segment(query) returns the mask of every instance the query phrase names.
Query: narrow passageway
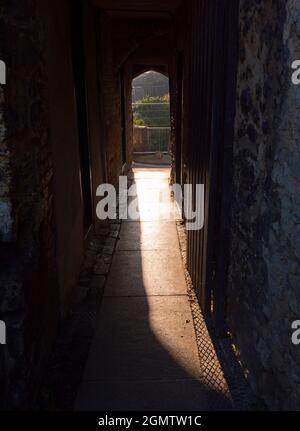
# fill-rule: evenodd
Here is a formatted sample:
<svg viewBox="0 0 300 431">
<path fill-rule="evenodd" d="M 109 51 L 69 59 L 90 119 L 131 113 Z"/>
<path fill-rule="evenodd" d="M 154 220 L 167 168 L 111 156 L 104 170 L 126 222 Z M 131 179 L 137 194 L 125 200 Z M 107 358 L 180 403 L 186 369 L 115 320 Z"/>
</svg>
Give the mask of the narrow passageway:
<svg viewBox="0 0 300 431">
<path fill-rule="evenodd" d="M 202 385 L 199 359 L 191 312 L 188 300 L 183 264 L 180 253 L 175 220 L 170 220 L 167 209 L 170 203 L 170 197 L 168 181 L 170 172 L 168 168 L 135 168 L 134 175 L 137 190 L 140 219 L 136 221 L 123 221 L 120 238 L 114 258 L 98 318 L 96 333 L 93 341 L 82 382 L 77 399 L 76 408 L 80 410 L 113 410 L 172 409 L 203 410 L 208 409 L 206 390 Z"/>
<path fill-rule="evenodd" d="M 300 410 L 300 344 L 299 329 L 300 309 L 300 198 L 300 140 L 299 103 L 300 1 L 194 0 L 36 0 L 24 1 L 0 0 L 0 410 L 156 410 Z M 115 203 L 108 205 L 126 178 L 137 187 L 139 219 L 114 220 Z M 173 203 L 169 183 L 174 184 L 174 197 L 184 203 L 183 219 L 172 218 Z M 130 211 L 135 209 L 135 196 L 129 195 Z"/>
</svg>

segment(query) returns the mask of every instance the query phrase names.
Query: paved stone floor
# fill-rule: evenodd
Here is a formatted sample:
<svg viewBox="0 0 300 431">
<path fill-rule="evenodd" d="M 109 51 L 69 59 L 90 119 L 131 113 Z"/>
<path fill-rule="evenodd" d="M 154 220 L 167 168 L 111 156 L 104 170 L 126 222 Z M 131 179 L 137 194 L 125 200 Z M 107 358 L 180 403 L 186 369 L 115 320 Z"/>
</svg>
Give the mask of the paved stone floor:
<svg viewBox="0 0 300 431">
<path fill-rule="evenodd" d="M 211 408 L 210 404 L 211 390 L 203 383 L 199 355 L 187 289 L 183 265 L 180 252 L 175 220 L 169 220 L 170 197 L 168 181 L 170 171 L 166 168 L 155 168 L 151 169 L 135 168 L 134 175 L 137 188 L 140 217 L 137 221 L 123 221 L 120 236 L 97 320 L 97 327 L 76 402 L 76 410 L 207 410 Z"/>
</svg>

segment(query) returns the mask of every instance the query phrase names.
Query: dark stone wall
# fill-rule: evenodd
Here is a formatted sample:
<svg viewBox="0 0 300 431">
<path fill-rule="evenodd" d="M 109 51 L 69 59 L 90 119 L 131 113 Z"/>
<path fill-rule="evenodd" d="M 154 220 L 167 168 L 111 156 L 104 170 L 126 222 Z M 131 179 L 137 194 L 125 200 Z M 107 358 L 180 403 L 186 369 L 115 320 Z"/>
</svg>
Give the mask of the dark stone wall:
<svg viewBox="0 0 300 431">
<path fill-rule="evenodd" d="M 35 398 L 56 334 L 59 321 L 67 312 L 72 291 L 77 281 L 84 250 L 84 239 L 88 228 L 83 221 L 83 203 L 81 186 L 77 110 L 74 88 L 69 1 L 25 0 L 20 3 L 12 0 L 0 0 L 0 58 L 7 63 L 7 85 L 0 87 L 0 318 L 7 324 L 7 345 L 0 348 L 0 408 L 27 408 Z M 92 159 L 92 174 L 95 187 L 103 180 L 102 157 L 98 125 L 99 114 L 96 69 L 97 59 L 95 51 L 97 42 L 92 11 L 85 9 L 85 25 L 90 28 L 85 40 L 87 70 L 89 82 L 87 88 L 89 118 L 92 123 L 89 128 Z"/>
<path fill-rule="evenodd" d="M 300 409 L 300 348 L 291 344 L 291 322 L 300 317 L 300 296 L 299 207 L 300 166 L 299 151 L 299 89 L 292 85 L 290 65 L 300 52 L 299 34 L 300 16 L 300 6 L 298 1 L 267 0 L 259 1 L 241 0 L 239 21 L 240 29 L 239 56 L 234 149 L 234 193 L 231 256 L 229 275 L 228 308 L 227 313 L 230 327 L 250 381 L 257 393 L 270 408 L 287 409 Z"/>
<path fill-rule="evenodd" d="M 0 181 L 1 185 L 0 210 L 1 232 L 0 255 L 1 264 L 0 279 L 0 318 L 7 323 L 7 346 L 1 346 L 0 355 L 1 402 L 4 407 L 26 407 L 28 401 L 33 394 L 37 377 L 41 371 L 41 365 L 52 338 L 56 323 L 58 310 L 57 302 L 58 288 L 55 263 L 55 247 L 53 201 L 53 170 L 48 130 L 47 81 L 43 54 L 44 50 L 43 30 L 37 15 L 35 1 L 27 0 L 20 2 L 9 0 L 2 0 L 0 4 L 0 56 L 7 64 L 7 84 L 1 88 L 1 126 Z"/>
</svg>

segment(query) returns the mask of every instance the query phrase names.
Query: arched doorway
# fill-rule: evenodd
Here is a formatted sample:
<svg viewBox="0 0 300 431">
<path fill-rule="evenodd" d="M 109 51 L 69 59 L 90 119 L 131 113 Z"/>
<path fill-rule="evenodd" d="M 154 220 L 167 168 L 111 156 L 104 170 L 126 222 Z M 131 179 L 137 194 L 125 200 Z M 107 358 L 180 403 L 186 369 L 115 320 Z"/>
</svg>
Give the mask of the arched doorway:
<svg viewBox="0 0 300 431">
<path fill-rule="evenodd" d="M 139 163 L 170 166 L 171 162 L 170 151 L 170 105 L 169 78 L 161 73 L 150 70 L 133 79 L 132 84 L 133 139 L 133 159 L 135 164 Z"/>
</svg>

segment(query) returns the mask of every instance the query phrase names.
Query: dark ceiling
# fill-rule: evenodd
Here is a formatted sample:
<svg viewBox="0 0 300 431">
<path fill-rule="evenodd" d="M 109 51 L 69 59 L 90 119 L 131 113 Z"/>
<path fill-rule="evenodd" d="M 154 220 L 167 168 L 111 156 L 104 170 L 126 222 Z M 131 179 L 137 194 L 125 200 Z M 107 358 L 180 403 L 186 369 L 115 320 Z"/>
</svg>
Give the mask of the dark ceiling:
<svg viewBox="0 0 300 431">
<path fill-rule="evenodd" d="M 92 0 L 94 4 L 103 9 L 114 11 L 150 12 L 170 12 L 174 11 L 178 7 L 182 0 Z"/>
</svg>

